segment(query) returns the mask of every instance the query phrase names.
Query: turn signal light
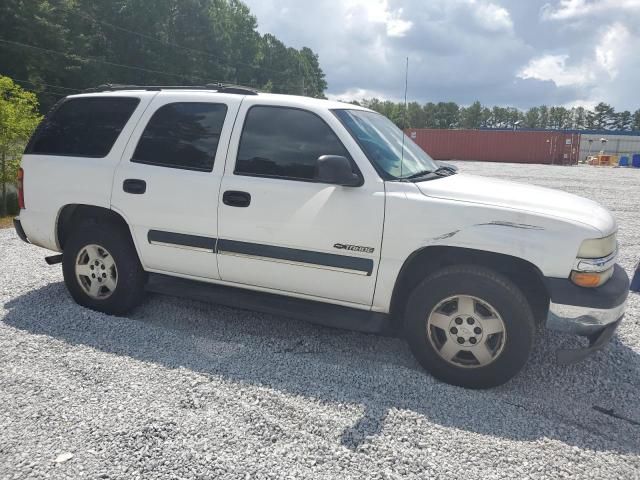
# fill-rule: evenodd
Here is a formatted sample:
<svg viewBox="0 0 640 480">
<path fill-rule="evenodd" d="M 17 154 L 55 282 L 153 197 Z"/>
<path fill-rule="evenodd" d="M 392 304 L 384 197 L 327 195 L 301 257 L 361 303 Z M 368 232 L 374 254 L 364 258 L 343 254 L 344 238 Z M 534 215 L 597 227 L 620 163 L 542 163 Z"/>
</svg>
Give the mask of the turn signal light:
<svg viewBox="0 0 640 480">
<path fill-rule="evenodd" d="M 571 274 L 571 279 L 573 283 L 581 287 L 589 288 L 593 288 L 601 286 L 609 280 L 613 272 L 613 269 L 610 269 L 604 272 L 583 272 L 573 271 Z"/>
<path fill-rule="evenodd" d="M 25 209 L 24 196 L 24 170 L 21 168 L 19 168 L 18 173 L 17 179 L 18 189 L 18 200 L 19 208 L 21 209 Z"/>
</svg>

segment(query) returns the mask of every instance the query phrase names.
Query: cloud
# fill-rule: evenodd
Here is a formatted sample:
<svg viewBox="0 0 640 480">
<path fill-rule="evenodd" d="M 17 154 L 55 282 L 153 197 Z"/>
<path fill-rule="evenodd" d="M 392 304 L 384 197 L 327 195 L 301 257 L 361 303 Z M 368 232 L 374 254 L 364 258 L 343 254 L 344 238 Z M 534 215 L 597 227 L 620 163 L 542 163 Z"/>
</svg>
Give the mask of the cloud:
<svg viewBox="0 0 640 480">
<path fill-rule="evenodd" d="M 288 45 L 297 47 L 308 46 L 318 53 L 328 81 L 328 96 L 347 100 L 373 96 L 398 100 L 403 94 L 405 58 L 410 58 L 409 99 L 419 101 L 454 101 L 468 105 L 476 99 L 487 105 L 500 104 L 524 108 L 541 104 L 582 104 L 603 101 L 611 103 L 617 108 L 637 109 L 640 105 L 636 90 L 640 80 L 640 42 L 640 0 L 526 0 L 341 0 L 302 2 L 296 0 L 245 0 L 257 18 L 260 31 L 273 33 Z"/>
<path fill-rule="evenodd" d="M 513 23 L 509 12 L 504 8 L 492 3 L 481 3 L 473 2 L 471 3 L 476 6 L 473 9 L 474 14 L 480 23 L 482 25 L 489 30 L 513 30 Z"/>
<path fill-rule="evenodd" d="M 519 71 L 518 76 L 523 79 L 533 79 L 543 81 L 551 81 L 558 87 L 579 87 L 584 94 L 571 102 L 573 104 L 595 104 L 607 97 L 609 101 L 620 104 L 619 96 L 616 92 L 616 85 L 620 85 L 618 78 L 622 72 L 637 77 L 639 73 L 637 55 L 633 53 L 633 49 L 621 48 L 622 44 L 640 46 L 640 39 L 634 37 L 628 28 L 619 21 L 605 27 L 600 28 L 601 34 L 599 43 L 595 44 L 591 53 L 570 64 L 570 54 L 547 54 L 531 59 L 528 64 Z M 625 80 L 620 87 L 625 91 Z"/>
<path fill-rule="evenodd" d="M 546 20 L 568 20 L 586 17 L 601 14 L 607 15 L 612 11 L 637 11 L 640 7 L 640 0 L 597 0 L 593 1 L 581 0 L 561 0 L 555 8 L 552 4 L 545 4 L 541 10 L 542 18 Z"/>
<path fill-rule="evenodd" d="M 593 75 L 588 69 L 582 66 L 574 67 L 568 67 L 566 64 L 569 55 L 546 55 L 532 59 L 526 67 L 522 69 L 518 76 L 524 79 L 533 79 L 545 81 L 551 81 L 560 87 L 565 86 L 582 85 L 591 81 Z"/>
<path fill-rule="evenodd" d="M 521 78 L 553 81 L 558 87 L 595 84 L 606 80 L 605 76 L 614 80 L 618 75 L 626 53 L 620 46 L 631 40 L 631 34 L 625 26 L 619 23 L 615 23 L 604 30 L 600 43 L 595 46 L 593 56 L 584 59 L 579 65 L 574 66 L 566 65 L 570 55 L 558 55 L 548 54 L 533 59 L 517 74 Z"/>
</svg>

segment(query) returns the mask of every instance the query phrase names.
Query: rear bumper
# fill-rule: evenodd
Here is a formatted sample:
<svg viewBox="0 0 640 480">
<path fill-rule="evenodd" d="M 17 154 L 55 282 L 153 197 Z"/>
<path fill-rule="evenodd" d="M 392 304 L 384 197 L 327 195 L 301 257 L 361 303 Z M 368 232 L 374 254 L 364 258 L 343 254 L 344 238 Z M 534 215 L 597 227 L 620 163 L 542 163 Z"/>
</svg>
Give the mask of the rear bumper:
<svg viewBox="0 0 640 480">
<path fill-rule="evenodd" d="M 30 243 L 22 227 L 21 221 L 17 218 L 13 218 L 13 224 L 17 234 L 21 240 L 25 242 Z"/>
<path fill-rule="evenodd" d="M 562 363 L 572 363 L 583 359 L 608 343 L 624 316 L 629 288 L 629 279 L 625 271 L 619 265 L 615 265 L 612 277 L 605 285 L 597 288 L 585 288 L 577 286 L 567 279 L 546 279 L 551 299 L 546 326 L 550 329 L 588 337 L 591 342 L 588 348 L 574 350 L 562 350 L 558 352 L 558 360 Z"/>
</svg>

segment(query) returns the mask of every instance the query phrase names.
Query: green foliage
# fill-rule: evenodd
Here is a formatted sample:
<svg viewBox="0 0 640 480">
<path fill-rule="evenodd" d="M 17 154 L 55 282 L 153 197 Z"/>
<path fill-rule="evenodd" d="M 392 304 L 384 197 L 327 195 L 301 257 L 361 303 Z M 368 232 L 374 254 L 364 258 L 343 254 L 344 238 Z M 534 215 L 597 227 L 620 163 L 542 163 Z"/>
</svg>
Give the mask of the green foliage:
<svg viewBox="0 0 640 480">
<path fill-rule="evenodd" d="M 635 111 L 633 115 L 633 130 L 640 130 L 640 109 L 639 109 Z"/>
<path fill-rule="evenodd" d="M 89 87 L 107 83 L 149 85 L 201 84 L 218 82 L 235 83 L 276 92 L 323 97 L 327 85 L 316 54 L 306 46 L 299 50 L 287 47 L 272 35 L 258 33 L 256 19 L 245 4 L 238 0 L 3 0 L 0 4 L 0 64 L 3 73 L 37 91 L 44 112 L 61 97 Z"/>
<path fill-rule="evenodd" d="M 429 102 L 423 105 L 413 102 L 407 104 L 405 125 L 405 104 L 384 101 L 374 98 L 362 100 L 359 104 L 386 115 L 401 128 L 432 128 L 436 129 L 459 128 L 471 129 L 488 128 L 570 129 L 574 130 L 595 129 L 622 130 L 640 130 L 640 108 L 632 114 L 628 111 L 616 113 L 612 106 L 602 103 L 598 104 L 592 112 L 582 107 L 567 108 L 562 106 L 537 106 L 524 111 L 511 107 L 494 106 L 490 108 L 477 101 L 466 107 L 461 107 L 453 102 Z"/>
<path fill-rule="evenodd" d="M 0 216 L 7 215 L 7 184 L 15 182 L 19 165 L 20 156 L 25 144 L 41 118 L 38 112 L 38 104 L 35 94 L 25 91 L 8 77 L 0 76 L 0 204 Z"/>
<path fill-rule="evenodd" d="M 10 192 L 6 194 L 6 215 L 11 216 L 17 216 L 19 213 L 19 207 L 17 194 L 14 192 Z"/>
</svg>

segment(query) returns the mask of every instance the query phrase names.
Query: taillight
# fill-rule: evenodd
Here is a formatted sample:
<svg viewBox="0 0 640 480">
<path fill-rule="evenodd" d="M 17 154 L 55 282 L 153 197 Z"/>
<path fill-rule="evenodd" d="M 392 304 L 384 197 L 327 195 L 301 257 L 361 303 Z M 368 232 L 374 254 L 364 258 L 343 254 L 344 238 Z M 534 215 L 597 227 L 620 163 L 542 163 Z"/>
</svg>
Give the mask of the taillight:
<svg viewBox="0 0 640 480">
<path fill-rule="evenodd" d="M 25 209 L 24 196 L 24 171 L 21 167 L 20 169 L 19 167 L 17 180 L 18 186 L 18 198 L 19 208 L 21 209 Z"/>
</svg>

